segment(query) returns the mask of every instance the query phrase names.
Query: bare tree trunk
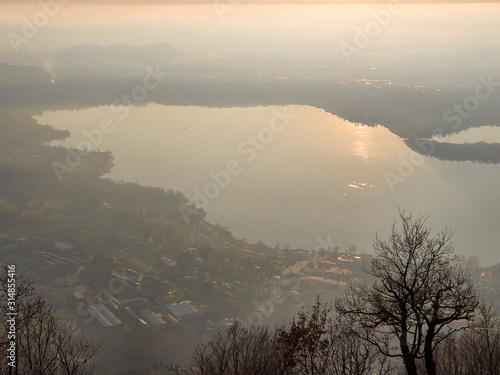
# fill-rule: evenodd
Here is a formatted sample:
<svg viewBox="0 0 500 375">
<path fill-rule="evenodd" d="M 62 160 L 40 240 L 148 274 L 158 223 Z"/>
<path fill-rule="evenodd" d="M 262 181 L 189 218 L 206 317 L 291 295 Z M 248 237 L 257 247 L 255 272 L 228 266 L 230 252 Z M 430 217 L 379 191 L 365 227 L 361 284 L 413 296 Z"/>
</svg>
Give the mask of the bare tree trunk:
<svg viewBox="0 0 500 375">
<path fill-rule="evenodd" d="M 413 358 L 408 358 L 406 361 L 404 357 L 403 359 L 405 362 L 405 367 L 408 375 L 418 375 L 416 366 L 415 361 Z"/>
<path fill-rule="evenodd" d="M 417 373 L 417 369 L 415 361 L 415 358 L 411 355 L 409 350 L 407 346 L 404 346 L 400 349 L 402 349 L 403 360 L 405 365 L 406 370 L 408 375 L 418 375 Z"/>
<path fill-rule="evenodd" d="M 433 355 L 433 343 L 435 335 L 435 330 L 433 326 L 431 326 L 428 330 L 425 341 L 424 349 L 425 363 L 426 367 L 427 375 L 436 375 L 436 367 Z"/>
</svg>

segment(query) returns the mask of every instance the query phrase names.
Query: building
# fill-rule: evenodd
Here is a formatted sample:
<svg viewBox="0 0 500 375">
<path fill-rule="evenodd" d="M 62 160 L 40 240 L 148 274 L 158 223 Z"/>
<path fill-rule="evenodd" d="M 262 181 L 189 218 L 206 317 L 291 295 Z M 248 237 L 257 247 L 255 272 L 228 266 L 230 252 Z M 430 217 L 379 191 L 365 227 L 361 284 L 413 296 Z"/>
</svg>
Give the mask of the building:
<svg viewBox="0 0 500 375">
<path fill-rule="evenodd" d="M 197 316 L 199 313 L 199 311 L 191 305 L 189 301 L 185 301 L 180 303 L 168 305 L 167 307 L 171 314 L 172 315 L 177 319 L 182 319 Z"/>
<path fill-rule="evenodd" d="M 169 314 L 165 317 L 167 321 L 167 322 L 172 325 L 178 325 L 179 323 L 180 322 L 176 319 L 170 314 Z"/>
<path fill-rule="evenodd" d="M 341 281 L 350 281 L 351 277 L 353 273 L 351 270 L 347 269 L 342 269 L 338 267 L 332 267 L 330 268 L 324 272 L 324 275 L 328 278 Z"/>
<path fill-rule="evenodd" d="M 114 315 L 109 309 L 102 304 L 95 304 L 93 305 L 89 305 L 88 308 L 89 312 L 95 317 L 101 326 L 105 328 L 118 327 L 122 325 L 121 320 Z"/>
<path fill-rule="evenodd" d="M 159 329 L 166 328 L 167 326 L 166 322 L 155 313 L 148 309 L 144 309 L 140 311 L 140 315 L 144 318 L 145 322 L 153 329 Z"/>
<path fill-rule="evenodd" d="M 209 329 L 216 332 L 221 332 L 226 330 L 230 328 L 235 325 L 235 321 L 234 319 L 224 318 L 225 319 L 215 322 L 210 322 L 210 324 Z"/>
<path fill-rule="evenodd" d="M 306 260 L 304 261 L 300 261 L 289 267 L 285 269 L 282 273 L 283 276 L 292 275 L 298 275 L 300 276 L 311 271 L 313 264 L 312 262 Z"/>
<path fill-rule="evenodd" d="M 56 249 L 64 251 L 69 250 L 74 248 L 74 245 L 70 244 L 66 242 L 58 241 L 60 242 L 54 242 Z"/>
</svg>

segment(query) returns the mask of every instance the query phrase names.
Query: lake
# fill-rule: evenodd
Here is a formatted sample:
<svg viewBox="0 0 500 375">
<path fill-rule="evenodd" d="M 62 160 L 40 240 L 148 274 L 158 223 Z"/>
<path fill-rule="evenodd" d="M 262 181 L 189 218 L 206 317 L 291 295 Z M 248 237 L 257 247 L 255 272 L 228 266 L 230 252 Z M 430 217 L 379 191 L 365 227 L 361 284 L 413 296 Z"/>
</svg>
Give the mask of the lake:
<svg viewBox="0 0 500 375">
<path fill-rule="evenodd" d="M 234 108 L 177 107 L 151 104 L 146 106 L 131 108 L 123 120 L 117 115 L 125 109 L 109 106 L 73 111 L 48 111 L 35 119 L 40 123 L 71 130 L 72 136 L 63 145 L 74 146 L 88 138 L 84 133 L 97 129 L 102 119 L 111 119 L 114 130 L 103 138 L 95 148 L 112 151 L 116 159 L 113 171 L 105 176 L 117 180 L 136 181 L 142 184 L 177 189 L 206 208 L 207 220 L 228 226 L 236 237 L 243 237 L 253 242 L 260 240 L 272 246 L 277 243 L 294 247 L 315 248 L 325 243 L 339 243 L 343 249 L 355 244 L 359 252 L 371 252 L 371 241 L 377 231 L 385 238 L 399 207 L 412 213 L 430 216 L 429 223 L 436 232 L 447 226 L 455 233 L 456 252 L 463 255 L 479 255 L 485 265 L 500 262 L 498 224 L 500 220 L 500 165 L 448 162 L 420 156 L 409 149 L 401 139 L 385 128 L 354 125 L 315 107 L 305 106 Z"/>
</svg>

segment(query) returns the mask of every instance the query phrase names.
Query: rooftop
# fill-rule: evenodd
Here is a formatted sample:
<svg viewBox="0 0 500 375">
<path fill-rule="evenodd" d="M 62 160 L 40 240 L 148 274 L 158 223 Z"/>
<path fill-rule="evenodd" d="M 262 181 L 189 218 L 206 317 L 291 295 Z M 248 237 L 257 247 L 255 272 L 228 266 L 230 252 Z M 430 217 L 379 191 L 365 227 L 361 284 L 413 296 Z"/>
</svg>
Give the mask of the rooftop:
<svg viewBox="0 0 500 375">
<path fill-rule="evenodd" d="M 108 308 L 101 304 L 96 304 L 94 305 L 89 305 L 88 308 L 91 313 L 98 321 L 103 327 L 109 327 L 118 326 L 122 324 L 121 320 L 116 317 Z"/>
<path fill-rule="evenodd" d="M 189 302 L 181 302 L 183 303 L 169 305 L 167 307 L 175 318 L 178 319 L 190 316 L 196 315 L 199 311 L 188 303 Z"/>
</svg>

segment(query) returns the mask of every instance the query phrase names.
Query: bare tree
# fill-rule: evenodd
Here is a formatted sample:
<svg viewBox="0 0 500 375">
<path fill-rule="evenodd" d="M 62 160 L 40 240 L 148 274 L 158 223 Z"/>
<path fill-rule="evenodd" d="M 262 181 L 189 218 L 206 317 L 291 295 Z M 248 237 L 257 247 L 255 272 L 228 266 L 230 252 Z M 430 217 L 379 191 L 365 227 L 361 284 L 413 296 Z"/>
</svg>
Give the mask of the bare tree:
<svg viewBox="0 0 500 375">
<path fill-rule="evenodd" d="M 457 264 L 457 257 L 453 254 L 454 246 L 451 240 L 451 232 L 445 230 L 433 237 L 426 225 L 426 218 L 415 218 L 400 211 L 401 230 L 397 228 L 395 222 L 387 241 L 381 240 L 377 235 L 374 241 L 374 251 L 376 255 L 372 261 L 371 267 L 367 272 L 373 276 L 373 281 L 357 288 L 351 287 L 344 297 L 336 302 L 337 311 L 341 314 L 356 317 L 363 328 L 371 329 L 375 334 L 362 337 L 378 347 L 381 353 L 390 357 L 402 357 L 408 375 L 417 375 L 416 360 L 424 358 L 427 375 L 436 375 L 436 367 L 433 354 L 437 345 L 453 333 L 464 328 L 454 323 L 471 320 L 478 303 L 476 290 L 465 268 Z"/>
<path fill-rule="evenodd" d="M 276 375 L 281 373 L 281 358 L 275 345 L 275 335 L 272 331 L 265 327 L 252 326 L 247 328 L 237 324 L 227 330 L 216 334 L 212 338 L 207 344 L 198 347 L 192 357 L 189 365 L 186 369 L 172 368 L 170 373 L 190 375 L 236 375 L 240 374 L 259 375 Z"/>
<path fill-rule="evenodd" d="M 24 277 L 15 277 L 15 314 L 15 340 L 10 340 L 15 343 L 16 359 L 16 367 L 9 366 L 9 374 L 22 375 L 89 375 L 93 373 L 92 369 L 88 366 L 90 361 L 100 349 L 101 344 L 91 339 L 87 339 L 83 334 L 77 334 L 74 328 L 59 321 L 50 301 L 36 294 L 33 281 Z M 0 313 L 6 317 L 10 305 L 7 303 L 9 294 L 8 289 L 9 279 L 8 274 L 5 269 L 0 278 Z M 0 328 L 0 335 L 2 339 L 0 346 L 1 351 L 5 353 L 10 342 L 3 339 L 8 337 L 7 333 L 11 328 L 10 323 L 3 319 Z M 3 361 L 5 356 L 1 356 Z"/>
<path fill-rule="evenodd" d="M 315 303 L 308 311 L 301 311 L 291 324 L 278 330 L 278 344 L 283 357 L 287 374 L 312 375 L 316 374 L 327 375 L 355 375 L 390 374 L 393 369 L 386 357 L 380 355 L 377 349 L 367 341 L 361 340 L 359 334 L 354 333 L 361 328 L 353 322 L 342 317 L 330 317 L 331 308 L 317 298 Z"/>
<path fill-rule="evenodd" d="M 13 334 L 17 337 L 18 332 L 24 327 L 31 318 L 34 313 L 24 304 L 19 302 L 33 297 L 34 286 L 34 282 L 24 277 L 15 277 L 15 293 L 11 293 L 9 291 L 9 287 L 13 284 L 10 279 L 7 267 L 5 267 L 1 270 L 0 281 L 0 313 L 2 316 L 0 328 L 0 348 L 2 353 L 5 353 L 11 342 L 15 341 L 15 352 L 19 353 L 19 341 L 10 339 L 12 336 L 6 333 L 12 333 L 11 328 L 15 328 Z M 17 314 L 14 318 L 16 324 L 12 325 L 7 318 L 8 313 L 12 312 L 10 309 L 12 301 L 9 300 L 9 296 L 12 297 L 15 295 L 15 309 Z M 19 374 L 19 367 L 7 367 L 7 360 L 6 356 L 0 356 L 0 364 L 3 369 L 9 368 L 9 374 Z"/>
<path fill-rule="evenodd" d="M 390 374 L 390 368 L 385 358 L 373 347 L 352 334 L 352 327 L 347 326 L 348 322 L 329 317 L 330 307 L 317 299 L 315 304 L 308 310 L 299 312 L 296 318 L 290 323 L 274 330 L 259 326 L 243 327 L 238 324 L 223 332 L 217 333 L 205 344 L 197 348 L 186 368 L 176 366 L 170 367 L 170 374 L 181 375 L 297 375 L 355 375 Z"/>
<path fill-rule="evenodd" d="M 57 357 L 59 373 L 63 375 L 89 375 L 93 374 L 93 366 L 89 367 L 89 360 L 97 354 L 101 348 L 102 343 L 86 337 L 84 332 L 77 329 L 73 325 L 60 323 L 56 333 L 53 337 L 53 344 Z"/>
<path fill-rule="evenodd" d="M 437 348 L 435 352 L 436 372 L 440 375 L 446 375 L 450 374 L 457 375 L 474 375 L 475 373 L 470 373 L 464 365 L 464 363 L 469 362 L 467 358 L 471 356 L 469 351 L 463 352 L 462 341 L 459 335 L 452 335 L 442 342 Z M 425 373 L 425 361 L 419 361 L 418 366 L 420 372 Z"/>
<path fill-rule="evenodd" d="M 498 310 L 491 305 L 482 302 L 479 309 L 479 313 L 477 319 L 475 319 L 471 329 L 464 333 L 461 338 L 462 343 L 472 354 L 471 363 L 468 367 L 475 371 L 487 375 L 496 375 L 500 374 L 500 318 L 498 314 Z"/>
<path fill-rule="evenodd" d="M 450 374 L 463 375 L 474 375 L 478 374 L 491 375 L 500 375 L 500 318 L 497 311 L 494 307 L 483 302 L 479 307 L 478 314 L 470 328 L 459 335 L 452 336 L 447 339 L 438 347 L 435 355 L 437 371 L 438 375 L 446 375 Z"/>
<path fill-rule="evenodd" d="M 329 326 L 329 336 L 330 344 L 328 360 L 329 365 L 325 374 L 328 375 L 386 375 L 394 373 L 395 367 L 388 357 L 382 355 L 375 346 L 371 344 L 369 340 L 360 339 L 373 334 L 372 330 L 367 330 L 351 319 L 346 319 L 346 317 L 339 317 Z"/>
<path fill-rule="evenodd" d="M 18 328 L 17 334 L 18 350 L 18 366 L 24 374 L 30 374 L 37 375 L 57 373 L 57 355 L 53 348 L 52 341 L 57 329 L 57 324 L 54 312 L 50 303 L 41 297 L 37 296 L 20 302 L 23 306 L 26 314 L 24 317 L 25 324 Z"/>
</svg>

